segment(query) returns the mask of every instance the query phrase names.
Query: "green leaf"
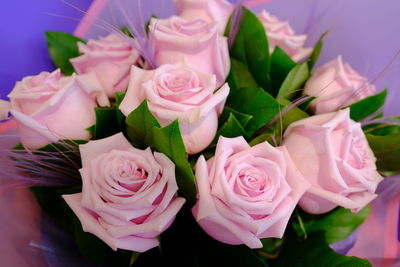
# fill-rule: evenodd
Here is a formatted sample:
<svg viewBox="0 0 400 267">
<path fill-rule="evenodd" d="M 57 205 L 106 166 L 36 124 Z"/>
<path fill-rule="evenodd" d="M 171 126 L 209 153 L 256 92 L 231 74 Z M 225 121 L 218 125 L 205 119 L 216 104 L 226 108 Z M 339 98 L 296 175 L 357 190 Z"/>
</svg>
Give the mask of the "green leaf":
<svg viewBox="0 0 400 267">
<path fill-rule="evenodd" d="M 288 111 L 281 117 L 281 121 L 279 121 L 276 123 L 283 126 L 283 130 L 286 130 L 287 127 L 294 122 L 309 117 L 309 115 L 305 112 L 299 108 L 294 106 L 295 107 L 291 107 L 289 111 Z M 293 103 L 284 98 L 278 101 L 281 102 L 279 103 L 286 105 L 286 107 L 289 107 Z"/>
<path fill-rule="evenodd" d="M 283 134 L 289 125 L 299 120 L 309 117 L 309 115 L 297 107 L 293 107 L 288 111 L 282 116 L 282 114 L 280 117 L 274 125 L 269 128 L 274 128 L 275 137 L 274 142 L 276 141 L 278 144 L 278 146 L 281 142 L 283 137 Z"/>
<path fill-rule="evenodd" d="M 284 266 L 308 267 L 311 266 L 338 267 L 373 267 L 367 260 L 354 257 L 350 257 L 343 255 L 337 253 L 328 246 L 323 232 L 312 233 L 306 240 L 297 240 L 295 237 L 288 239 L 278 259 L 268 263 L 273 267 Z"/>
<path fill-rule="evenodd" d="M 108 137 L 120 132 L 125 132 L 125 117 L 121 111 L 119 110 L 119 106 L 125 94 L 126 93 L 116 93 L 116 102 L 110 107 L 95 107 L 96 119 L 96 124 L 89 128 L 93 133 L 93 139 L 96 140 Z"/>
<path fill-rule="evenodd" d="M 308 66 L 310 71 L 312 70 L 316 63 L 317 62 L 322 50 L 323 46 L 323 41 L 324 37 L 328 34 L 328 31 L 322 34 L 316 44 L 308 62 Z"/>
<path fill-rule="evenodd" d="M 279 251 L 281 248 L 284 242 L 284 239 L 278 238 L 263 238 L 265 239 L 260 239 L 264 247 L 259 250 L 261 255 L 263 255 L 271 257 L 278 256 Z"/>
<path fill-rule="evenodd" d="M 154 149 L 166 155 L 175 163 L 176 167 L 176 171 L 177 181 L 179 189 L 187 199 L 189 201 L 194 201 L 196 198 L 195 178 L 191 167 L 188 161 L 186 152 L 184 144 L 181 135 L 178 121 L 175 121 L 163 128 L 153 127 L 151 132 L 152 142 L 154 145 Z"/>
<path fill-rule="evenodd" d="M 310 105 L 312 101 L 316 99 L 316 97 L 312 97 L 307 95 L 303 95 L 304 97 L 308 97 L 308 99 L 298 106 L 298 108 L 308 113 L 309 112 L 311 112 L 313 114 L 310 110 Z"/>
<path fill-rule="evenodd" d="M 116 92 L 115 95 L 116 106 L 119 107 L 124 98 L 126 94 L 126 92 Z"/>
<path fill-rule="evenodd" d="M 269 127 L 268 131 L 263 133 L 259 135 L 249 142 L 249 146 L 253 146 L 266 141 L 272 145 L 273 146 L 278 146 L 280 140 L 277 140 L 275 130 L 276 129 L 270 128 Z"/>
<path fill-rule="evenodd" d="M 270 72 L 271 82 L 271 92 L 270 90 L 271 95 L 276 96 L 278 96 L 277 95 L 282 84 L 285 79 L 289 73 L 296 65 L 296 64 L 287 54 L 287 53 L 278 46 L 276 46 L 271 56 L 271 68 Z"/>
<path fill-rule="evenodd" d="M 38 151 L 55 152 L 60 152 L 66 153 L 71 152 L 71 147 L 73 147 L 77 149 L 80 144 L 85 144 L 89 141 L 85 140 L 71 140 L 65 139 L 67 140 L 59 140 L 58 143 L 52 143 L 38 149 L 37 148 Z"/>
<path fill-rule="evenodd" d="M 377 159 L 377 167 L 380 172 L 391 172 L 400 173 L 400 133 L 396 133 L 383 136 L 377 136 L 369 134 L 366 135 L 369 144 L 374 153 L 374 154 Z"/>
<path fill-rule="evenodd" d="M 255 14 L 245 8 L 243 8 L 242 20 L 230 52 L 231 56 L 243 64 L 250 72 L 258 84 L 265 89 L 270 89 L 270 79 L 269 75 L 270 67 L 269 49 L 268 42 L 264 27 Z"/>
<path fill-rule="evenodd" d="M 256 131 L 269 122 L 282 110 L 283 106 L 275 100 L 272 96 L 265 92 L 262 88 L 256 87 L 245 87 L 235 90 L 236 89 L 231 90 L 227 100 L 227 106 L 241 113 L 247 114 L 253 116 L 252 120 L 248 122 L 245 128 L 246 133 L 251 137 Z"/>
<path fill-rule="evenodd" d="M 114 106 L 116 110 L 116 114 L 118 125 L 120 129 L 125 129 L 126 125 L 125 124 L 125 120 L 126 118 L 119 108 L 119 107 L 123 100 L 126 94 L 125 92 L 116 92 L 115 95 L 115 104 Z"/>
<path fill-rule="evenodd" d="M 384 136 L 397 133 L 400 133 L 400 127 L 399 125 L 383 124 L 379 124 L 381 123 L 377 124 L 373 124 L 369 125 L 363 127 L 364 133 L 379 136 Z M 400 120 L 397 119 L 399 123 L 400 123 Z"/>
<path fill-rule="evenodd" d="M 242 63 L 232 58 L 231 60 L 232 64 L 230 73 L 227 80 L 230 86 L 230 94 L 229 94 L 225 109 L 230 111 L 222 114 L 219 120 L 221 128 L 223 123 L 225 123 L 231 111 L 244 129 L 248 136 L 252 135 L 261 127 L 267 123 L 278 114 L 282 107 L 272 96 L 259 87 L 257 85 L 251 74 Z"/>
<path fill-rule="evenodd" d="M 219 128 L 227 121 L 231 113 L 232 114 L 233 114 L 242 127 L 246 127 L 253 117 L 253 116 L 247 114 L 241 113 L 231 108 L 227 107 L 225 107 L 222 113 L 219 118 L 219 124 L 220 122 Z"/>
<path fill-rule="evenodd" d="M 130 27 L 127 25 L 123 27 L 119 30 L 122 32 L 122 33 L 131 38 L 133 38 L 133 35 L 132 35 Z"/>
<path fill-rule="evenodd" d="M 340 241 L 346 238 L 360 226 L 365 220 L 368 216 L 370 212 L 371 208 L 367 206 L 357 213 L 353 213 L 349 210 L 344 208 L 337 208 L 330 212 L 326 214 L 320 215 L 314 215 L 303 212 L 299 213 L 306 232 L 308 236 L 308 234 L 320 231 L 325 231 L 325 235 L 327 243 L 330 244 Z M 294 221 L 293 226 L 297 232 L 302 233 L 301 225 L 298 221 Z"/>
<path fill-rule="evenodd" d="M 193 171 L 190 164 L 189 164 L 185 148 L 180 131 L 178 121 L 173 122 L 167 126 L 162 128 L 156 119 L 151 113 L 148 108 L 146 99 L 133 111 L 126 117 L 127 134 L 131 141 L 135 145 L 139 144 L 140 146 L 145 147 L 149 146 L 154 150 L 161 152 L 170 158 L 175 163 L 175 171 L 179 190 L 189 203 L 193 204 L 196 199 L 196 190 Z"/>
<path fill-rule="evenodd" d="M 96 107 L 95 109 L 96 119 L 96 123 L 94 127 L 94 134 L 93 139 L 97 140 L 103 138 L 108 137 L 119 132 L 120 132 L 120 128 L 118 126 L 118 122 L 115 108 L 104 108 Z"/>
<path fill-rule="evenodd" d="M 95 130 L 95 124 L 85 129 L 86 130 L 92 135 L 94 136 Z"/>
<path fill-rule="evenodd" d="M 216 137 L 217 141 L 219 136 L 222 136 L 230 138 L 241 136 L 248 137 L 245 135 L 247 135 L 244 129 L 239 121 L 238 121 L 233 113 L 230 113 L 228 118 L 227 120 L 217 132 Z"/>
<path fill-rule="evenodd" d="M 133 111 L 130 113 L 126 119 L 127 130 L 128 136 L 135 146 L 139 146 L 144 149 L 147 146 L 154 147 L 154 144 L 152 142 L 151 129 L 154 127 L 161 127 L 157 120 L 151 113 L 148 108 L 147 100 L 145 100 Z"/>
<path fill-rule="evenodd" d="M 283 82 L 279 90 L 279 92 L 277 96 L 278 99 L 282 99 L 285 98 L 290 99 L 295 95 L 296 95 L 298 89 L 302 88 L 304 84 L 310 76 L 310 73 L 308 67 L 307 62 L 303 62 L 293 67 Z"/>
<path fill-rule="evenodd" d="M 227 81 L 229 85 L 231 90 L 236 90 L 243 87 L 258 87 L 257 83 L 254 79 L 252 75 L 249 71 L 242 63 L 235 59 L 231 57 L 231 67 L 230 72 L 227 78 Z"/>
<path fill-rule="evenodd" d="M 296 121 L 309 117 L 309 115 L 297 107 L 292 107 L 287 112 L 286 109 L 292 104 L 289 100 L 285 99 L 280 99 L 279 103 L 287 106 L 281 109 L 282 113 L 278 114 L 279 116 L 275 123 L 266 129 L 262 128 L 255 134 L 261 134 L 250 142 L 252 146 L 263 141 L 268 141 L 271 145 L 276 146 L 280 144 L 284 132 L 289 125 Z M 264 132 L 267 130 L 269 132 Z"/>
<path fill-rule="evenodd" d="M 360 121 L 365 118 L 373 114 L 379 110 L 384 104 L 386 99 L 387 94 L 387 90 L 386 89 L 381 92 L 377 94 L 368 97 L 353 104 L 349 106 L 350 108 L 350 118 L 356 121 Z"/>
<path fill-rule="evenodd" d="M 50 55 L 55 65 L 66 75 L 71 75 L 75 71 L 72 65 L 68 59 L 74 58 L 79 56 L 80 54 L 78 50 L 77 43 L 80 42 L 85 43 L 85 41 L 81 39 L 70 34 L 59 32 L 51 32 L 49 31 L 45 33 L 46 37 L 47 44 Z"/>
</svg>

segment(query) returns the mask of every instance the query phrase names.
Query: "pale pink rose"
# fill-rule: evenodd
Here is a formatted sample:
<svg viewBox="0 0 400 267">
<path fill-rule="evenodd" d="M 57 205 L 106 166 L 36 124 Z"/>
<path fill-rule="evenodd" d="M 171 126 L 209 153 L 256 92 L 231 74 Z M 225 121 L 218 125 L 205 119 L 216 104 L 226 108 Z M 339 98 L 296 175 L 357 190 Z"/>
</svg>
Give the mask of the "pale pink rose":
<svg viewBox="0 0 400 267">
<path fill-rule="evenodd" d="M 216 75 L 218 86 L 222 85 L 225 81 L 230 69 L 230 62 L 227 38 L 219 34 L 217 24 L 213 23 L 208 23 L 202 20 L 188 20 L 175 16 L 165 19 L 152 19 L 149 27 L 151 48 L 153 52 L 156 64 L 159 66 L 163 64 L 173 64 L 179 61 L 183 61 L 185 57 L 188 62 L 201 71 L 205 73 Z"/>
<path fill-rule="evenodd" d="M 10 108 L 11 110 L 11 104 L 7 101 L 0 99 L 0 120 L 5 120 L 9 118 L 9 113 L 8 115 Z"/>
<path fill-rule="evenodd" d="M 83 166 L 80 170 L 82 181 L 82 193 L 62 196 L 79 219 L 84 231 L 92 233 L 102 240 L 114 250 L 121 249 L 143 252 L 159 245 L 157 236 L 170 226 L 186 200 L 176 196 L 178 188 L 175 177 L 175 166 L 165 155 L 157 152 L 152 153 L 150 149 L 140 150 L 131 146 L 122 133 L 104 139 L 93 141 L 79 147 Z"/>
<path fill-rule="evenodd" d="M 115 92 L 124 92 L 128 85 L 130 69 L 132 65 L 136 64 L 139 58 L 139 54 L 128 42 L 114 34 L 109 34 L 109 35 L 98 40 L 89 40 L 87 44 L 82 43 L 78 43 L 79 52 L 83 55 L 72 59 L 70 61 L 78 74 L 85 74 L 89 81 L 93 84 L 100 84 L 101 88 L 104 90 L 108 97 L 115 97 Z"/>
<path fill-rule="evenodd" d="M 90 139 L 92 135 L 85 129 L 95 124 L 95 116 L 96 98 L 102 93 L 84 82 L 80 77 L 75 75 L 67 77 L 62 77 L 58 69 L 52 73 L 43 72 L 36 76 L 29 76 L 17 83 L 12 91 L 8 96 L 11 103 L 11 113 L 17 121 L 21 142 L 26 148 L 35 149 L 60 139 Z"/>
<path fill-rule="evenodd" d="M 276 17 L 263 10 L 262 12 L 258 14 L 258 17 L 262 23 L 266 31 L 268 38 L 270 54 L 274 51 L 275 47 L 278 46 L 286 52 L 293 60 L 297 62 L 311 55 L 313 48 L 305 48 L 304 45 L 308 35 L 296 35 L 294 31 L 291 27 L 287 21 L 281 21 Z"/>
<path fill-rule="evenodd" d="M 177 119 L 179 120 L 180 129 L 186 149 L 189 154 L 193 154 L 199 152 L 208 146 L 213 140 L 217 130 L 218 124 L 218 117 L 222 111 L 227 97 L 229 93 L 229 86 L 225 83 L 218 91 L 216 85 L 215 76 L 202 73 L 183 62 L 175 65 L 163 65 L 155 70 L 148 71 L 136 67 L 132 67 L 131 79 L 128 90 L 120 106 L 120 110 L 127 116 L 142 103 L 141 102 L 147 99 L 150 112 L 155 116 L 162 126 L 165 126 Z"/>
<path fill-rule="evenodd" d="M 198 201 L 192 209 L 192 213 L 199 224 L 208 234 L 218 241 L 229 244 L 244 244 L 251 248 L 262 248 L 261 238 L 281 238 L 291 215 L 300 198 L 310 185 L 302 176 L 295 167 L 288 153 L 284 147 L 273 147 L 266 142 L 250 147 L 242 137 L 230 138 L 220 137 L 216 149 L 215 156 L 206 162 L 202 155 L 196 165 L 196 181 L 198 192 Z"/>
<path fill-rule="evenodd" d="M 179 16 L 186 19 L 201 19 L 207 22 L 213 22 L 218 23 L 219 31 L 222 33 L 224 33 L 227 22 L 230 16 L 233 11 L 234 7 L 229 1 L 225 0 L 174 0 L 175 7 Z"/>
<path fill-rule="evenodd" d="M 306 211 L 314 214 L 325 213 L 339 206 L 349 209 L 356 213 L 377 196 L 374 192 L 382 178 L 377 171 L 375 163 L 376 159 L 369 146 L 360 124 L 350 120 L 348 108 L 337 112 L 321 114 L 304 119 L 291 124 L 284 134 L 283 144 L 289 152 L 295 164 L 306 179 L 313 185 L 300 201 L 299 205 Z"/>
<path fill-rule="evenodd" d="M 369 83 L 365 77 L 363 77 L 351 68 L 349 64 L 343 63 L 341 55 L 337 57 L 337 58 L 325 64 L 316 70 L 312 77 L 307 82 L 304 89 L 304 94 L 316 97 L 310 104 L 316 114 L 325 113 L 335 111 L 374 94 L 376 90 L 375 86 Z"/>
</svg>

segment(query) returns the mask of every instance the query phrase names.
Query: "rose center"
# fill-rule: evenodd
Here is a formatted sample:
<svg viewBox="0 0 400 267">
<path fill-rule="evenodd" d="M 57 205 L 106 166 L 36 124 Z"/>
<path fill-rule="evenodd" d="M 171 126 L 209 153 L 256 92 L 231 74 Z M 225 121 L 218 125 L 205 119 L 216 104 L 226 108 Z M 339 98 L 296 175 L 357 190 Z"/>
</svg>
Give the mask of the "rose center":
<svg viewBox="0 0 400 267">
<path fill-rule="evenodd" d="M 366 161 L 366 154 L 365 141 L 364 141 L 359 137 L 353 137 L 352 142 L 349 153 L 348 162 L 351 166 L 357 169 L 361 169 L 365 167 Z"/>
<path fill-rule="evenodd" d="M 129 160 L 123 160 L 119 166 L 118 165 L 117 170 L 116 177 L 117 175 L 118 184 L 127 189 L 131 191 L 135 192 L 140 189 L 143 185 L 148 175 L 147 172 L 142 169 L 139 168 Z"/>
<path fill-rule="evenodd" d="M 161 74 L 158 78 L 156 82 L 157 89 L 158 93 L 162 98 L 172 101 L 181 103 L 189 99 L 199 93 L 203 90 L 199 78 L 196 73 L 189 69 L 173 69 L 166 73 Z"/>
<path fill-rule="evenodd" d="M 184 90 L 186 87 L 190 86 L 190 78 L 185 75 L 172 75 L 167 78 L 166 83 L 167 86 L 171 91 L 176 92 Z"/>
<path fill-rule="evenodd" d="M 247 169 L 245 169 L 240 171 L 238 175 L 238 190 L 242 195 L 251 197 L 255 197 L 263 193 L 264 193 L 268 186 L 268 176 L 263 172 L 257 169 L 251 168 Z"/>
</svg>

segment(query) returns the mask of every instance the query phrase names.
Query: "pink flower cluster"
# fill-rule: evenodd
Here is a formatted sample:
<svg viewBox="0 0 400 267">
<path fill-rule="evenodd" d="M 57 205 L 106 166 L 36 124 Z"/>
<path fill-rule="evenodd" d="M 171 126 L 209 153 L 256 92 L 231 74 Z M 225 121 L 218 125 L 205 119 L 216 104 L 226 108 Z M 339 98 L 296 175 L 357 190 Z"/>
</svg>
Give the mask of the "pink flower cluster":
<svg viewBox="0 0 400 267">
<path fill-rule="evenodd" d="M 78 73 L 66 78 L 57 71 L 24 78 L 9 95 L 11 105 L 2 105 L 2 118 L 9 110 L 18 123 L 22 143 L 26 148 L 35 149 L 60 139 L 92 139 L 86 129 L 95 123 L 94 108 L 98 105 L 107 106 L 116 92 L 127 92 L 119 108 L 127 116 L 146 99 L 150 111 L 163 127 L 178 119 L 187 154 L 195 154 L 204 150 L 215 139 L 219 116 L 222 112 L 230 90 L 226 80 L 230 67 L 228 43 L 222 32 L 234 7 L 226 0 L 174 0 L 179 15 L 164 19 L 152 19 L 149 24 L 150 44 L 157 68 L 151 70 L 137 66 L 141 60 L 139 53 L 124 40 L 113 34 L 78 46 L 82 55 L 70 61 Z M 207 160 L 202 156 L 198 159 L 195 170 L 198 199 L 191 212 L 199 224 L 211 237 L 228 244 L 244 244 L 251 248 L 262 248 L 261 238 L 282 237 L 289 219 L 297 204 L 309 213 L 324 213 L 340 206 L 357 212 L 377 196 L 374 192 L 381 178 L 376 169 L 375 159 L 360 125 L 350 119 L 349 109 L 339 109 L 374 93 L 375 88 L 339 58 L 318 68 L 305 85 L 304 93 L 316 97 L 311 105 L 317 115 L 292 123 L 284 134 L 282 146 L 274 147 L 265 141 L 252 147 L 242 138 L 219 138 L 215 155 Z M 119 248 L 142 252 L 158 245 L 157 236 L 170 226 L 186 199 L 178 197 L 174 163 L 163 154 L 134 148 L 122 133 L 80 146 L 82 162 L 81 176 L 83 184 L 82 193 L 63 196 L 81 222 L 84 230 L 96 235 L 115 250 Z M 304 47 L 306 36 L 296 34 L 287 22 L 283 22 L 263 11 L 258 15 L 269 38 L 271 53 L 276 45 L 280 47 L 296 62 L 309 56 L 312 49 Z"/>
</svg>

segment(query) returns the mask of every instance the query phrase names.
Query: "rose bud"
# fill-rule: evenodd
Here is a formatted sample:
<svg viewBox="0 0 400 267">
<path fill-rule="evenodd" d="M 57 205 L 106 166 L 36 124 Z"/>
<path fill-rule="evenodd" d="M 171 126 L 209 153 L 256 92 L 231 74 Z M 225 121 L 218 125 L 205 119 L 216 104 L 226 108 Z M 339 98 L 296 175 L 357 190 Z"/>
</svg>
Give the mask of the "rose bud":
<svg viewBox="0 0 400 267">
<path fill-rule="evenodd" d="M 174 0 L 174 4 L 176 9 L 179 16 L 185 19 L 201 19 L 207 22 L 212 23 L 218 23 L 220 33 L 224 33 L 227 22 L 234 8 L 230 2 L 226 0 Z"/>
<path fill-rule="evenodd" d="M 273 147 L 266 142 L 250 147 L 242 137 L 230 138 L 220 137 L 216 149 L 215 156 L 207 161 L 201 156 L 196 165 L 196 182 L 198 190 L 198 201 L 192 209 L 192 213 L 199 224 L 210 236 L 221 242 L 234 245 L 244 244 L 251 248 L 261 248 L 263 243 L 258 239 L 271 237 L 278 238 L 282 237 L 289 219 L 300 198 L 309 186 L 308 182 L 303 178 L 294 165 L 288 153 L 284 147 Z"/>
<path fill-rule="evenodd" d="M 149 26 L 150 42 L 157 66 L 164 64 L 174 64 L 185 59 L 192 65 L 199 70 L 205 73 L 216 75 L 217 81 L 217 85 L 220 86 L 224 83 L 230 69 L 230 63 L 227 39 L 218 32 L 218 26 L 214 23 L 208 23 L 202 20 L 187 20 L 173 15 L 171 18 L 162 20 L 158 19 L 152 19 Z"/>
<path fill-rule="evenodd" d="M 217 130 L 218 124 L 218 117 L 221 113 L 227 97 L 229 93 L 229 86 L 225 83 L 218 91 L 217 89 L 215 76 L 202 73 L 185 63 L 180 63 L 176 65 L 163 65 L 156 70 L 148 71 L 136 67 L 132 67 L 131 79 L 128 90 L 120 106 L 122 113 L 127 116 L 135 109 L 147 98 L 149 111 L 154 115 L 162 126 L 165 126 L 177 119 L 179 120 L 180 129 L 186 149 L 189 154 L 193 154 L 199 152 L 208 146 L 213 140 Z"/>
<path fill-rule="evenodd" d="M 363 99 L 374 94 L 376 89 L 374 85 L 370 84 L 365 77 L 360 76 L 357 72 L 352 69 L 349 64 L 343 62 L 341 56 L 338 56 L 337 58 L 325 64 L 316 70 L 312 77 L 307 82 L 304 89 L 304 94 L 316 97 L 318 97 L 309 104 L 316 114 L 318 114 L 336 111 L 341 108 Z"/>
<path fill-rule="evenodd" d="M 87 140 L 91 138 L 90 134 L 86 129 L 95 123 L 95 116 L 96 98 L 102 94 L 102 92 L 89 86 L 79 76 L 75 75 L 68 77 L 62 77 L 58 69 L 52 73 L 43 72 L 36 76 L 29 76 L 17 83 L 12 91 L 8 96 L 11 103 L 11 113 L 16 120 L 18 127 L 21 142 L 25 148 L 36 149 L 44 146 L 52 142 L 56 142 L 60 139 L 83 139 Z"/>
<path fill-rule="evenodd" d="M 165 155 L 157 152 L 152 153 L 150 149 L 142 150 L 133 148 L 121 133 L 104 139 L 93 141 L 79 147 L 82 159 L 82 167 L 80 171 L 82 179 L 82 193 L 62 196 L 79 219 L 84 231 L 92 233 L 109 245 L 113 250 L 122 249 L 140 252 L 146 251 L 159 245 L 157 236 L 169 227 L 174 220 L 176 215 L 186 200 L 176 196 L 178 188 L 175 177 L 175 166 Z"/>
<path fill-rule="evenodd" d="M 313 185 L 298 203 L 308 213 L 318 214 L 327 212 L 338 206 L 357 212 L 370 202 L 377 196 L 374 192 L 382 178 L 377 171 L 375 163 L 376 159 L 369 146 L 360 124 L 350 120 L 348 108 L 337 112 L 321 114 L 297 121 L 289 126 L 284 135 L 283 144 L 287 149 L 297 167 L 306 179 Z"/>
<path fill-rule="evenodd" d="M 258 17 L 262 23 L 266 31 L 268 38 L 270 54 L 274 51 L 276 45 L 283 49 L 296 63 L 307 57 L 311 55 L 313 48 L 305 48 L 304 45 L 308 35 L 296 35 L 294 31 L 291 27 L 287 21 L 281 21 L 276 17 L 269 14 L 264 10 L 258 14 Z"/>
<path fill-rule="evenodd" d="M 109 34 L 109 35 L 98 40 L 89 40 L 87 44 L 82 43 L 78 43 L 79 52 L 83 55 L 70 60 L 75 69 L 78 74 L 85 74 L 85 76 L 91 84 L 95 85 L 99 84 L 109 98 L 115 97 L 115 92 L 124 92 L 127 88 L 131 66 L 137 63 L 139 56 L 138 52 L 132 48 L 130 44 L 121 38 L 114 34 Z"/>
</svg>

